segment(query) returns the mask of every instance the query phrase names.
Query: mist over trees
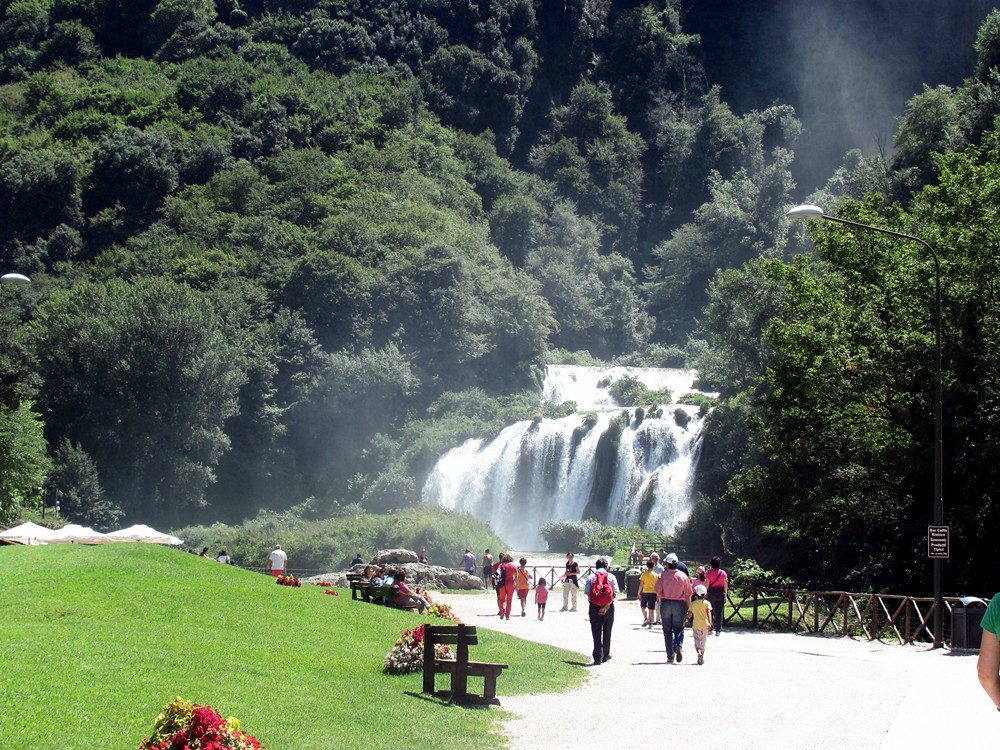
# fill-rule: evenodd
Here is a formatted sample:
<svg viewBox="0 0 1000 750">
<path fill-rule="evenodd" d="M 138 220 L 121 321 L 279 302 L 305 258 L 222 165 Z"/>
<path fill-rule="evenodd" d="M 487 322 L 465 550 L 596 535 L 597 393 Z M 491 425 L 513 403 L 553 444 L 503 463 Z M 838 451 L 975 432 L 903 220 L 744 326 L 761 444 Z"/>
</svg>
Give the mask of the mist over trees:
<svg viewBox="0 0 1000 750">
<path fill-rule="evenodd" d="M 795 202 L 797 146 L 809 133 L 781 75 L 712 79 L 730 18 L 679 2 L 381 2 L 0 0 L 0 250 L 4 269 L 31 275 L 30 286 L 0 288 L 0 522 L 59 489 L 67 518 L 104 527 L 123 521 L 179 526 L 204 521 L 238 522 L 266 509 L 326 518 L 355 506 L 377 511 L 413 506 L 435 458 L 462 439 L 494 435 L 505 421 L 543 413 L 534 392 L 539 365 L 558 354 L 670 366 L 692 364 L 723 397 L 708 426 L 697 514 L 685 533 L 732 554 L 754 555 L 799 575 L 809 559 L 810 582 L 870 587 L 904 573 L 922 583 L 919 549 L 930 503 L 927 257 L 893 243 L 834 230 L 790 231 L 784 213 Z M 981 26 L 962 85 L 931 84 L 912 93 L 889 152 L 848 151 L 813 198 L 829 210 L 921 235 L 945 252 L 948 491 L 969 501 L 949 509 L 966 561 L 997 528 L 990 395 L 995 389 L 989 210 L 994 177 L 1000 23 L 992 13 Z M 971 572 L 955 586 L 980 582 Z"/>
</svg>

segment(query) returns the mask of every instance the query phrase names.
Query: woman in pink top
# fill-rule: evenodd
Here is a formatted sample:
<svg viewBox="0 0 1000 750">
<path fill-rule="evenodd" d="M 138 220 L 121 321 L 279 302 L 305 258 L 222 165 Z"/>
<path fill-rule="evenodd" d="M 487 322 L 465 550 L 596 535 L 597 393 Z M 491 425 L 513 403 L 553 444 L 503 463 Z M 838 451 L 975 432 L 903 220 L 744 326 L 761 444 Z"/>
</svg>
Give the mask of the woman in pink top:
<svg viewBox="0 0 1000 750">
<path fill-rule="evenodd" d="M 720 635 L 724 618 L 724 609 L 728 591 L 728 573 L 721 568 L 721 558 L 717 555 L 711 559 L 711 567 L 706 573 L 707 598 L 712 607 L 713 617 L 713 627 L 716 637 Z"/>
</svg>

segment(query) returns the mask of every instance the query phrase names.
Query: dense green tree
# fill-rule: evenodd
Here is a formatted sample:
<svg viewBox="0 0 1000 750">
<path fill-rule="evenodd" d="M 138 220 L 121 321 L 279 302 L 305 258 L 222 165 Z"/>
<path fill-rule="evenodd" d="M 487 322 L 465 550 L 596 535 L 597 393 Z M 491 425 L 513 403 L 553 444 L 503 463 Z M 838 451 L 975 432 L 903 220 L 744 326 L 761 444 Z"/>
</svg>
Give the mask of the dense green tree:
<svg viewBox="0 0 1000 750">
<path fill-rule="evenodd" d="M 101 487 L 96 464 L 79 445 L 63 440 L 52 453 L 53 468 L 45 483 L 47 496 L 55 495 L 59 503 L 59 515 L 71 522 L 106 531 L 114 530 L 122 514 L 118 506 L 106 497 Z"/>
<path fill-rule="evenodd" d="M 177 523 L 184 509 L 202 504 L 216 464 L 230 443 L 223 430 L 224 420 L 235 413 L 237 390 L 245 378 L 241 353 L 226 341 L 208 298 L 160 277 L 129 283 L 114 281 L 103 284 L 81 284 L 68 291 L 54 293 L 38 312 L 39 361 L 43 380 L 41 406 L 49 416 L 46 425 L 54 440 L 68 439 L 82 447 L 95 461 L 108 496 L 122 507 L 128 520 Z"/>
<path fill-rule="evenodd" d="M 7 524 L 15 517 L 19 508 L 32 508 L 40 505 L 45 478 L 52 465 L 47 450 L 47 445 L 44 435 L 44 425 L 38 413 L 34 412 L 28 402 L 13 409 L 0 405 L 0 523 Z"/>
</svg>

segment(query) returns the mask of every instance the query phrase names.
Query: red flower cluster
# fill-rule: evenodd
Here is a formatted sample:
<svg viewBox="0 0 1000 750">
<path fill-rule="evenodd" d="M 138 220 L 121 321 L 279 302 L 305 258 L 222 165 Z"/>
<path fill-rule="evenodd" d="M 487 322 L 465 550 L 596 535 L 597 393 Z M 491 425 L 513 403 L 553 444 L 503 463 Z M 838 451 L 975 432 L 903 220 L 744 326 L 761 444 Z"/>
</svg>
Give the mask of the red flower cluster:
<svg viewBox="0 0 1000 750">
<path fill-rule="evenodd" d="M 301 582 L 297 577 L 291 574 L 280 576 L 275 579 L 278 585 L 297 587 L 301 587 Z"/>
<path fill-rule="evenodd" d="M 323 593 L 335 596 L 339 596 L 339 592 L 333 589 L 328 589 Z"/>
<path fill-rule="evenodd" d="M 183 722 L 185 710 L 164 726 L 159 726 L 163 719 L 162 714 L 158 722 L 157 730 L 166 729 L 167 733 L 160 731 L 151 739 L 146 737 L 139 746 L 139 750 L 265 750 L 263 745 L 253 736 L 238 730 L 238 721 L 233 719 L 225 720 L 210 706 L 194 706 Z M 189 709 L 193 704 L 187 704 Z"/>
<path fill-rule="evenodd" d="M 330 581 L 326 580 L 321 580 L 315 583 L 315 585 L 326 588 L 332 587 L 333 585 L 334 584 Z"/>
</svg>

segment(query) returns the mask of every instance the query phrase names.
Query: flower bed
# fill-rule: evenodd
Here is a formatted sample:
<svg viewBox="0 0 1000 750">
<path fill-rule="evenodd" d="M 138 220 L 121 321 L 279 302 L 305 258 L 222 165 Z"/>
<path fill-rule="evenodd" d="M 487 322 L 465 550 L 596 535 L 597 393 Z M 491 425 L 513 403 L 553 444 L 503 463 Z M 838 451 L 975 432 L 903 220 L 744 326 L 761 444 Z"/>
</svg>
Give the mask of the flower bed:
<svg viewBox="0 0 1000 750">
<path fill-rule="evenodd" d="M 301 582 L 297 577 L 291 574 L 280 576 L 275 579 L 278 585 L 297 587 L 301 587 Z"/>
<path fill-rule="evenodd" d="M 239 720 L 234 717 L 224 718 L 210 706 L 200 706 L 179 697 L 165 706 L 155 721 L 153 734 L 140 743 L 138 750 L 265 750 L 264 746 L 254 737 L 240 730 Z"/>
<path fill-rule="evenodd" d="M 404 632 L 391 651 L 386 655 L 384 670 L 387 674 L 407 674 L 421 671 L 423 667 L 424 647 L 424 624 Z M 445 644 L 435 644 L 435 656 L 439 659 L 454 659 L 455 657 L 451 647 Z"/>
</svg>

